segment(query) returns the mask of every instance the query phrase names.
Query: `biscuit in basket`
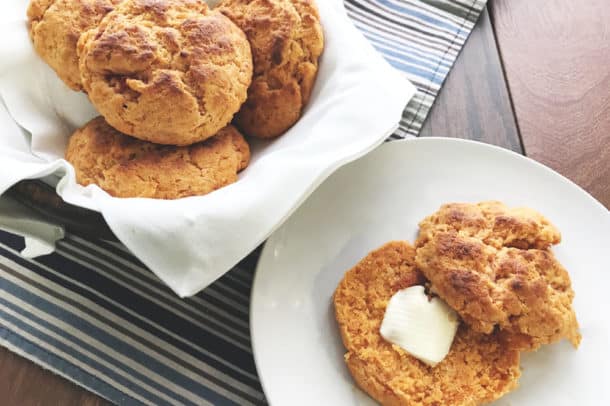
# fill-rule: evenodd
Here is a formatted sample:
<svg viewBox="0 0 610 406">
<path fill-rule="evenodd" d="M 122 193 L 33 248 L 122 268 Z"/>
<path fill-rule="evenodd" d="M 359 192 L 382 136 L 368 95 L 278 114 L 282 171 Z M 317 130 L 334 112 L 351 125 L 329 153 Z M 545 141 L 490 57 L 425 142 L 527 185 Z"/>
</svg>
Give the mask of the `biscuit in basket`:
<svg viewBox="0 0 610 406">
<path fill-rule="evenodd" d="M 114 197 L 144 197 L 164 199 L 175 199 L 189 196 L 206 194 L 236 181 L 238 172 L 248 165 L 250 155 L 249 146 L 239 132 L 232 126 L 225 127 L 214 137 L 203 142 L 184 147 L 160 145 L 138 140 L 120 133 L 108 125 L 102 117 L 98 117 L 87 124 L 73 135 L 66 150 L 66 158 L 75 168 L 77 182 L 83 185 L 96 184 Z"/>
<path fill-rule="evenodd" d="M 273 138 L 282 134 L 298 121 L 304 107 L 309 100 L 318 70 L 318 61 L 323 49 L 323 33 L 317 8 L 312 0 L 223 0 L 217 8 L 230 18 L 246 33 L 251 45 L 254 62 L 254 74 L 247 101 L 236 116 L 236 124 L 245 134 L 263 138 Z"/>
<path fill-rule="evenodd" d="M 243 32 L 223 14 L 209 10 L 203 0 L 125 0 L 112 12 L 106 15 L 99 26 L 82 34 L 78 44 L 81 79 L 91 101 L 108 123 L 120 131 L 143 140 L 167 145 L 186 145 L 201 141 L 212 136 L 229 123 L 246 98 L 252 75 L 252 58 L 249 44 Z"/>
<path fill-rule="evenodd" d="M 78 91 L 82 90 L 77 51 L 77 43 L 82 33 L 96 26 L 106 14 L 113 10 L 122 0 L 31 0 L 27 12 L 29 31 L 35 50 L 39 55 L 71 89 Z"/>
<path fill-rule="evenodd" d="M 379 332 L 388 301 L 399 290 L 424 283 L 423 277 L 415 270 L 415 249 L 406 242 L 390 242 L 369 254 L 345 275 L 334 293 L 335 312 L 343 342 L 347 350 L 345 359 L 350 372 L 359 386 L 383 405 L 473 405 L 493 401 L 517 386 L 517 381 L 520 375 L 518 351 L 506 348 L 498 335 L 486 335 L 477 333 L 462 323 L 458 330 L 449 353 L 444 360 L 434 367 L 430 367 L 408 354 L 399 347 L 384 340 Z"/>
<path fill-rule="evenodd" d="M 547 248 L 561 240 L 560 232 L 540 214 L 530 209 L 523 208 L 511 209 L 498 202 L 484 202 L 477 204 L 448 204 L 421 222 L 417 248 L 417 266 L 431 283 L 431 289 L 449 304 L 476 331 L 487 333 L 500 329 L 515 346 L 523 350 L 532 350 L 567 337 L 576 348 L 580 341 L 576 316 L 572 306 L 574 294 L 568 273 Z"/>
</svg>

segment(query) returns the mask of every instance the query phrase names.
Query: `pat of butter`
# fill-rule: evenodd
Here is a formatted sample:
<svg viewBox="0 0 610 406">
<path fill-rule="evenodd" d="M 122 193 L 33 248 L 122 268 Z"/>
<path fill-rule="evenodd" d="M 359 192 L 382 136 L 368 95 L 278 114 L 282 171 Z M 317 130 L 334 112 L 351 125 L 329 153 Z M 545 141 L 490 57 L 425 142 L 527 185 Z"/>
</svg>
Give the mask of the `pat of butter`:
<svg viewBox="0 0 610 406">
<path fill-rule="evenodd" d="M 425 295 L 424 287 L 419 285 L 403 289 L 394 294 L 388 304 L 380 330 L 381 336 L 388 341 L 399 346 L 416 358 L 433 367 L 445 358 L 449 351 L 458 327 L 459 322 L 457 314 L 443 301 L 436 297 L 431 300 Z"/>
</svg>

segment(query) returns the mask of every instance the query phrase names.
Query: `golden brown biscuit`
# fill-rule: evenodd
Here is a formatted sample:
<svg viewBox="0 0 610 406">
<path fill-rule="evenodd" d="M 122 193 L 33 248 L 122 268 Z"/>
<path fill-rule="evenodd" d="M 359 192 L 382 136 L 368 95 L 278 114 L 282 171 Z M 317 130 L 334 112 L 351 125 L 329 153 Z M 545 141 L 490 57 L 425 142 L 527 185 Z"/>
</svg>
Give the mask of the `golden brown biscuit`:
<svg viewBox="0 0 610 406">
<path fill-rule="evenodd" d="M 383 405 L 474 405 L 495 400 L 517 386 L 517 381 L 520 375 L 518 351 L 506 348 L 498 335 L 478 334 L 463 324 L 459 328 L 449 353 L 445 359 L 433 368 L 411 356 L 399 347 L 384 340 L 379 331 L 389 299 L 399 290 L 425 282 L 423 278 L 415 269 L 415 250 L 406 242 L 390 242 L 369 254 L 345 275 L 334 295 L 335 313 L 347 352 L 345 360 L 352 375 L 359 386 Z"/>
<path fill-rule="evenodd" d="M 98 117 L 74 133 L 69 142 L 66 152 L 66 159 L 74 166 L 78 183 L 83 185 L 96 184 L 113 196 L 118 197 L 144 197 L 164 199 L 173 199 L 196 195 L 204 195 L 236 181 L 238 172 L 248 165 L 250 154 L 248 145 L 239 132 L 232 126 L 225 127 L 214 137 L 203 142 L 186 147 L 166 146 L 138 140 L 120 133 L 108 125 L 102 117 Z"/>
<path fill-rule="evenodd" d="M 529 209 L 510 209 L 498 202 L 485 202 L 477 204 L 455 204 L 445 205 L 436 213 L 422 221 L 417 246 L 416 265 L 430 282 L 432 291 L 436 293 L 458 312 L 465 322 L 478 332 L 491 333 L 498 327 L 514 345 L 524 350 L 535 350 L 541 345 L 568 338 L 576 348 L 580 340 L 577 321 L 572 305 L 574 295 L 568 273 L 557 261 L 549 250 L 543 248 L 560 241 L 560 233 L 543 216 Z"/>
<path fill-rule="evenodd" d="M 78 91 L 82 90 L 77 51 L 77 43 L 82 33 L 96 26 L 106 14 L 113 10 L 122 0 L 31 0 L 27 12 L 30 35 L 37 53 L 57 74 L 71 89 Z"/>
<path fill-rule="evenodd" d="M 475 204 L 465 203 L 452 203 L 443 205 L 437 212 L 423 220 L 420 224 L 419 242 L 425 240 L 429 235 L 439 231 L 455 231 L 462 235 L 475 237 L 487 244 L 496 248 L 506 247 L 545 249 L 561 241 L 561 236 L 557 228 L 539 213 L 531 209 L 521 207 L 509 208 L 499 201 L 486 201 Z"/>
<path fill-rule="evenodd" d="M 318 61 L 323 49 L 323 33 L 317 8 L 312 0 L 225 0 L 218 6 L 219 10 L 233 20 L 246 34 L 251 45 L 254 62 L 254 77 L 248 93 L 248 99 L 236 117 L 236 123 L 241 130 L 248 135 L 264 138 L 273 138 L 282 134 L 298 121 L 302 111 L 309 99 L 318 70 Z"/>
<path fill-rule="evenodd" d="M 82 82 L 93 104 L 112 126 L 125 133 L 150 142 L 173 145 L 188 145 L 211 137 L 228 124 L 245 100 L 252 75 L 252 59 L 249 44 L 243 32 L 221 13 L 210 11 L 202 0 L 125 0 L 112 12 L 106 15 L 98 27 L 83 34 L 78 44 Z"/>
</svg>

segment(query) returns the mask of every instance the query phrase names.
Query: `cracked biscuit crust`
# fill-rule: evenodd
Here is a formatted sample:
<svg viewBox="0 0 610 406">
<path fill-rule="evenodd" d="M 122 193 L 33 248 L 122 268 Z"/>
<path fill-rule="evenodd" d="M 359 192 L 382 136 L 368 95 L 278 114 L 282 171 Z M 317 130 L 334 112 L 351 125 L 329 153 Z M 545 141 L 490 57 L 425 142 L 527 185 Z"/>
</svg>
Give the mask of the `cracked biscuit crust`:
<svg viewBox="0 0 610 406">
<path fill-rule="evenodd" d="M 122 0 L 31 0 L 27 10 L 29 32 L 35 49 L 38 54 L 57 74 L 71 89 L 78 91 L 82 90 L 77 51 L 77 43 L 82 33 L 96 26 L 104 16 L 113 10 Z"/>
<path fill-rule="evenodd" d="M 238 172 L 248 165 L 250 154 L 248 145 L 239 132 L 232 126 L 225 127 L 214 137 L 203 142 L 186 147 L 167 146 L 154 144 L 129 137 L 110 127 L 102 117 L 98 117 L 80 129 L 71 137 L 66 152 L 66 159 L 74 166 L 78 183 L 83 185 L 96 184 L 114 197 L 144 197 L 164 199 L 175 199 L 189 196 L 206 194 L 236 181 Z"/>
<path fill-rule="evenodd" d="M 448 356 L 434 368 L 430 367 L 411 356 L 399 347 L 384 340 L 378 332 L 389 300 L 399 290 L 424 283 L 424 278 L 415 270 L 415 249 L 406 242 L 397 241 L 389 243 L 370 253 L 345 275 L 334 293 L 335 314 L 347 353 L 344 357 L 350 372 L 359 386 L 383 405 L 474 405 L 495 400 L 517 386 L 517 381 L 520 375 L 519 363 L 520 357 L 517 350 L 507 348 L 499 334 L 486 335 L 475 332 L 464 324 L 460 325 Z"/>
<path fill-rule="evenodd" d="M 210 11 L 202 0 L 125 0 L 112 12 L 106 15 L 99 26 L 83 34 L 78 43 L 81 78 L 85 89 L 94 105 L 112 126 L 124 133 L 146 141 L 171 145 L 187 145 L 204 140 L 212 136 L 229 123 L 246 98 L 252 75 L 252 58 L 249 44 L 243 32 L 222 13 Z"/>
<path fill-rule="evenodd" d="M 431 283 L 432 291 L 436 293 L 458 312 L 464 321 L 476 331 L 489 334 L 498 328 L 514 347 L 524 350 L 533 350 L 542 345 L 568 338 L 576 348 L 580 341 L 576 316 L 572 307 L 574 295 L 568 273 L 555 258 L 548 247 L 559 242 L 561 238 L 558 230 L 540 214 L 528 208 L 509 208 L 498 202 L 485 202 L 477 204 L 450 204 L 442 206 L 440 210 L 420 223 L 420 233 L 417 243 L 417 266 Z"/>
<path fill-rule="evenodd" d="M 236 125 L 248 135 L 264 138 L 271 138 L 279 136 L 297 122 L 305 105 L 309 100 L 318 70 L 318 60 L 323 50 L 324 42 L 323 33 L 317 8 L 312 0 L 223 0 L 217 9 L 230 18 L 245 32 L 251 45 L 254 63 L 254 77 L 248 93 L 248 98 L 236 117 Z"/>
</svg>

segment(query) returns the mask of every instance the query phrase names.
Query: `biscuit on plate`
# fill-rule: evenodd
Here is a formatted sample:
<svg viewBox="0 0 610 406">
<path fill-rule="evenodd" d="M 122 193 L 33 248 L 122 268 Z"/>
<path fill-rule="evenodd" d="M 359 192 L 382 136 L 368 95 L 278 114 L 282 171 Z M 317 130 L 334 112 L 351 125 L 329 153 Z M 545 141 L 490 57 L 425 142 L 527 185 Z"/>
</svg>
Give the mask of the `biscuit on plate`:
<svg viewBox="0 0 610 406">
<path fill-rule="evenodd" d="M 545 249 L 561 241 L 561 235 L 558 229 L 539 213 L 529 208 L 520 207 L 510 208 L 498 201 L 486 201 L 475 204 L 467 203 L 452 203 L 443 205 L 437 212 L 423 220 L 420 224 L 419 241 L 425 239 L 430 234 L 440 231 L 455 231 L 465 235 L 478 238 L 486 244 L 496 248 L 506 247 Z"/>
<path fill-rule="evenodd" d="M 241 134 L 232 126 L 225 127 L 214 137 L 203 142 L 184 147 L 160 145 L 138 140 L 123 134 L 109 126 L 102 117 L 98 117 L 76 131 L 70 139 L 66 152 L 66 160 L 72 164 L 75 169 L 77 182 L 82 185 L 96 184 L 111 195 L 117 197 L 143 197 L 165 199 L 175 199 L 189 196 L 206 194 L 236 181 L 238 172 L 248 165 L 250 154 L 249 147 Z"/>
<path fill-rule="evenodd" d="M 246 33 L 251 45 L 254 62 L 254 74 L 252 84 L 248 92 L 248 99 L 237 115 L 235 123 L 245 134 L 263 138 L 273 138 L 282 134 L 298 121 L 304 107 L 309 100 L 318 70 L 318 61 L 323 49 L 324 39 L 318 9 L 312 0 L 223 0 L 217 9 L 229 17 Z"/>
<path fill-rule="evenodd" d="M 371 396 L 384 405 L 473 405 L 493 401 L 517 386 L 517 381 L 520 375 L 518 350 L 506 348 L 499 335 L 478 334 L 462 323 L 455 337 L 449 353 L 437 366 L 431 367 L 413 357 L 399 347 L 384 340 L 379 332 L 388 301 L 399 290 L 424 283 L 424 278 L 415 268 L 415 249 L 406 242 L 389 243 L 370 253 L 345 275 L 334 293 L 335 312 L 343 342 L 347 350 L 345 358 L 348 368 L 358 385 Z"/>
<path fill-rule="evenodd" d="M 473 330 L 488 334 L 498 329 L 519 349 L 529 351 L 567 337 L 576 348 L 580 341 L 576 316 L 572 306 L 574 296 L 569 275 L 547 247 L 560 241 L 560 233 L 550 222 L 537 212 L 526 208 L 511 209 L 498 202 L 485 202 L 477 204 L 448 204 L 421 222 L 417 248 L 416 264 L 431 284 L 431 289 L 450 305 Z"/>
<path fill-rule="evenodd" d="M 29 33 L 35 49 L 38 54 L 57 74 L 71 89 L 78 91 L 82 90 L 77 51 L 77 43 L 82 33 L 96 26 L 106 14 L 113 10 L 122 0 L 31 0 L 27 12 Z"/>
<path fill-rule="evenodd" d="M 203 0 L 125 0 L 112 12 L 105 16 L 99 26 L 82 34 L 78 44 L 81 79 L 91 101 L 108 123 L 123 133 L 151 142 L 173 145 L 186 145 L 201 141 L 212 136 L 227 125 L 245 100 L 252 75 L 252 58 L 249 44 L 243 32 L 223 14 L 209 10 Z"/>
</svg>

